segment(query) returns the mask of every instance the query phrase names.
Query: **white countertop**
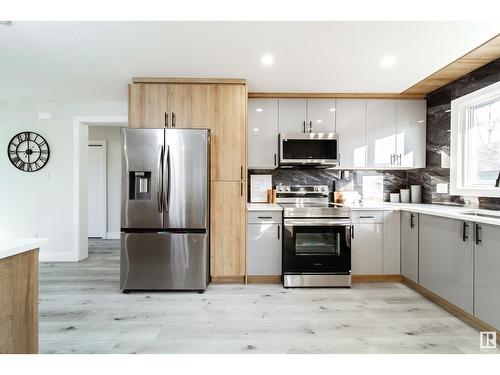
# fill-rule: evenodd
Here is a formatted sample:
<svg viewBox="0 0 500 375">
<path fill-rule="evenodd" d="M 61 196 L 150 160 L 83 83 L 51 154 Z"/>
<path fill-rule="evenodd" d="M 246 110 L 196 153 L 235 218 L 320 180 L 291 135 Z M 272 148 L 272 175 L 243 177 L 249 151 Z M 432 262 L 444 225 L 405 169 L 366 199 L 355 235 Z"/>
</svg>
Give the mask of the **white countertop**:
<svg viewBox="0 0 500 375">
<path fill-rule="evenodd" d="M 283 208 L 277 204 L 267 203 L 247 203 L 247 211 L 283 211 Z"/>
<path fill-rule="evenodd" d="M 382 210 L 389 211 L 394 210 L 409 211 L 417 213 L 425 214 L 456 219 L 465 221 L 469 221 L 486 224 L 496 225 L 500 225 L 500 211 L 489 210 L 464 207 L 451 206 L 436 204 L 418 204 L 400 203 L 378 202 L 364 202 L 360 205 L 345 205 L 352 210 Z M 478 214 L 484 214 L 498 216 L 498 218 L 492 218 L 465 214 L 466 212 Z"/>
<path fill-rule="evenodd" d="M 0 238 L 0 259 L 6 258 L 12 256 L 38 248 L 43 245 L 47 243 L 47 239 L 43 238 Z"/>
</svg>

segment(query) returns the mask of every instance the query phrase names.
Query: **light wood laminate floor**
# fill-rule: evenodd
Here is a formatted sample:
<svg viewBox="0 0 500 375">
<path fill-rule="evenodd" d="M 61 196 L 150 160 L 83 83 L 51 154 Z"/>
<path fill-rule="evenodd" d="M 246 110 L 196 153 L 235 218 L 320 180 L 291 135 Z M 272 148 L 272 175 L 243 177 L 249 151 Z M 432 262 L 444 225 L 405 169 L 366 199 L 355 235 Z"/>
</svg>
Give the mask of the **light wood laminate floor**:
<svg viewBox="0 0 500 375">
<path fill-rule="evenodd" d="M 188 292 L 137 292 L 123 295 L 119 290 L 119 241 L 90 240 L 89 259 L 76 263 L 40 263 L 40 352 L 45 353 L 500 353 L 495 350 L 479 350 L 479 333 L 402 284 L 394 283 L 372 283 L 354 284 L 351 289 L 286 289 L 276 284 L 230 285 L 210 285 L 204 294 Z"/>
</svg>

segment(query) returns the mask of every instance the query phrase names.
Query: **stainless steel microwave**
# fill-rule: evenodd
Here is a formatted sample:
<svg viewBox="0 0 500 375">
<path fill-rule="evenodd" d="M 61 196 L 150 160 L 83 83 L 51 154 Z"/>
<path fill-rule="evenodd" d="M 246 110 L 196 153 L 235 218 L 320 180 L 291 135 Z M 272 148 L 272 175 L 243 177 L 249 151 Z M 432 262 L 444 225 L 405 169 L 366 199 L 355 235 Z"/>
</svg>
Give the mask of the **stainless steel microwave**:
<svg viewBox="0 0 500 375">
<path fill-rule="evenodd" d="M 279 133 L 279 166 L 307 165 L 315 166 L 334 166 L 338 164 L 339 159 L 338 134 L 334 133 Z"/>
</svg>

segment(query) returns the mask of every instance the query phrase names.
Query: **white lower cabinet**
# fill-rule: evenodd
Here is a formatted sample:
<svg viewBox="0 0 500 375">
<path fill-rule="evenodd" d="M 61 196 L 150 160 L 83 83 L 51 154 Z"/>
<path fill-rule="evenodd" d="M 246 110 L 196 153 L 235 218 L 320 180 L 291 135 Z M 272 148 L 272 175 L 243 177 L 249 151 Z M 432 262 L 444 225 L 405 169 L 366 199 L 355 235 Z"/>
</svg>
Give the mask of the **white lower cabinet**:
<svg viewBox="0 0 500 375">
<path fill-rule="evenodd" d="M 474 245 L 472 231 L 473 226 L 471 222 L 420 214 L 419 219 L 419 284 L 429 290 L 471 314 L 473 314 L 473 279 Z"/>
<path fill-rule="evenodd" d="M 383 238 L 382 211 L 353 211 L 351 214 L 351 220 L 353 227 L 352 231 L 351 250 L 351 269 L 353 275 L 379 275 L 383 273 Z"/>
<path fill-rule="evenodd" d="M 282 271 L 282 235 L 281 212 L 278 216 L 276 212 L 271 213 L 263 211 L 256 214 L 254 211 L 249 214 L 249 219 L 247 233 L 247 274 L 250 276 L 274 276 L 281 275 Z"/>
<path fill-rule="evenodd" d="M 401 273 L 400 267 L 400 211 L 383 211 L 383 274 L 398 275 Z"/>
<path fill-rule="evenodd" d="M 401 260 L 401 274 L 416 283 L 418 283 L 419 273 L 418 267 L 419 247 L 418 239 L 419 235 L 418 224 L 419 215 L 411 212 L 401 211 L 400 238 Z"/>
<path fill-rule="evenodd" d="M 500 226 L 496 226 L 483 224 L 475 224 L 474 228 L 475 236 L 475 251 L 474 292 L 474 315 L 479 319 L 499 330 L 500 330 L 500 233 Z"/>
</svg>

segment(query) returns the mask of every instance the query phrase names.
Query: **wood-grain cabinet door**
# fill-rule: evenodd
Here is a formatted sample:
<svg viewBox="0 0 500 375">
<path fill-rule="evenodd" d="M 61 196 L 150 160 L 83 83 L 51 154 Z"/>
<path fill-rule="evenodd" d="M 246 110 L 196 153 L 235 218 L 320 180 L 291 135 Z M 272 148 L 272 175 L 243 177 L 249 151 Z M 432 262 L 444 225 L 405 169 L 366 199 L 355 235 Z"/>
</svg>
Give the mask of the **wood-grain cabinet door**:
<svg viewBox="0 0 500 375">
<path fill-rule="evenodd" d="M 213 111 L 212 113 L 211 136 L 211 180 L 217 180 L 232 181 L 246 179 L 246 104 L 247 100 L 246 95 L 246 88 L 244 85 L 222 84 L 215 87 Z"/>
<path fill-rule="evenodd" d="M 138 128 L 160 128 L 166 126 L 166 116 L 168 112 L 167 85 L 163 84 L 133 84 L 129 86 L 129 127 Z"/>
<path fill-rule="evenodd" d="M 212 181 L 211 186 L 211 277 L 236 276 L 245 276 L 245 248 L 246 238 L 245 231 L 246 227 L 245 212 L 246 192 L 244 181 Z"/>
<path fill-rule="evenodd" d="M 176 128 L 211 128 L 211 107 L 212 109 L 211 95 L 215 85 L 205 84 L 172 84 L 168 86 L 168 99 L 170 116 L 172 116 L 170 120 L 170 125 Z"/>
</svg>

